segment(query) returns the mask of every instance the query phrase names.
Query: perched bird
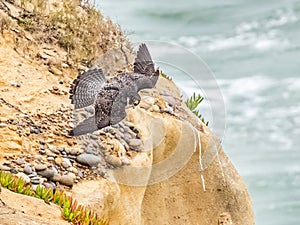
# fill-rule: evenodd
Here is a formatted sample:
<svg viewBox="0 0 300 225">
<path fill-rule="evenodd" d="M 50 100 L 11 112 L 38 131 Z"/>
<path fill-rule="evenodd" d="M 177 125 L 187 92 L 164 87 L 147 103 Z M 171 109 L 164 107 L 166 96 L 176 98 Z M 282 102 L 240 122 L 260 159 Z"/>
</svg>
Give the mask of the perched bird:
<svg viewBox="0 0 300 225">
<path fill-rule="evenodd" d="M 102 69 L 96 69 L 90 70 L 78 76 L 73 83 L 70 90 L 70 95 L 71 103 L 74 104 L 75 109 L 86 107 L 93 104 L 95 108 L 95 115 L 88 118 L 76 126 L 70 133 L 70 135 L 75 136 L 83 135 L 89 133 L 90 133 L 107 126 L 116 124 L 123 120 L 126 116 L 125 108 L 128 104 L 134 106 L 138 105 L 141 99 L 140 95 L 138 93 L 140 90 L 154 87 L 159 76 L 159 68 L 154 69 L 154 65 L 146 45 L 145 44 L 141 44 L 137 53 L 137 56 L 134 63 L 134 71 L 131 73 L 123 73 L 111 78 L 106 84 L 104 75 Z"/>
</svg>

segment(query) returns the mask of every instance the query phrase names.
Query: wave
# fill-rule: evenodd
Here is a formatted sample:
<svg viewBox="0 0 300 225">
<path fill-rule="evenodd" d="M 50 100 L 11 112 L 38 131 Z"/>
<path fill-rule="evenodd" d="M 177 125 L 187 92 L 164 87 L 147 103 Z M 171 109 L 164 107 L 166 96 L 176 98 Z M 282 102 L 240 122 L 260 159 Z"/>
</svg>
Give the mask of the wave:
<svg viewBox="0 0 300 225">
<path fill-rule="evenodd" d="M 253 49 L 264 51 L 264 50 L 277 49 L 286 49 L 292 46 L 290 42 L 287 38 L 282 37 L 275 31 L 272 30 L 267 33 L 262 34 L 258 34 L 253 32 L 249 32 L 228 37 L 216 36 L 209 37 L 205 36 L 185 36 L 181 37 L 176 41 L 177 43 L 190 48 L 202 51 L 208 51 L 210 52 L 215 51 L 228 50 L 243 47 L 250 47 Z"/>
<path fill-rule="evenodd" d="M 276 145 L 276 149 L 271 148 L 270 151 L 293 151 L 297 145 L 298 136 L 300 135 L 300 124 L 300 108 L 299 104 L 300 98 L 298 91 L 300 88 L 300 77 L 289 78 L 289 77 L 281 79 L 263 75 L 235 79 L 217 80 L 224 94 L 225 104 L 228 109 L 227 113 L 228 123 L 235 129 L 234 133 L 230 134 L 231 138 L 251 135 L 254 140 L 263 140 L 267 143 L 273 143 L 270 146 Z M 284 96 L 288 93 L 288 99 Z M 243 129 L 244 125 L 248 129 Z"/>
<path fill-rule="evenodd" d="M 184 36 L 177 38 L 176 42 L 190 48 L 195 49 L 202 51 L 217 51 L 226 50 L 244 47 L 248 47 L 256 50 L 263 51 L 277 49 L 279 50 L 293 47 L 289 39 L 286 37 L 285 32 L 280 31 L 279 28 L 285 25 L 293 25 L 298 21 L 298 17 L 292 8 L 288 8 L 284 10 L 282 9 L 275 11 L 275 15 L 270 17 L 252 21 L 247 22 L 243 22 L 237 25 L 234 29 L 231 35 L 227 34 L 219 35 L 206 36 L 196 35 Z"/>
<path fill-rule="evenodd" d="M 260 20 L 256 20 L 248 22 L 244 22 L 238 25 L 235 29 L 237 33 L 252 32 L 250 31 L 264 30 L 273 28 L 277 28 L 288 24 L 294 23 L 298 21 L 298 18 L 293 8 L 289 7 L 285 9 L 277 9 L 272 16 L 268 16 L 268 18 L 264 18 Z"/>
</svg>

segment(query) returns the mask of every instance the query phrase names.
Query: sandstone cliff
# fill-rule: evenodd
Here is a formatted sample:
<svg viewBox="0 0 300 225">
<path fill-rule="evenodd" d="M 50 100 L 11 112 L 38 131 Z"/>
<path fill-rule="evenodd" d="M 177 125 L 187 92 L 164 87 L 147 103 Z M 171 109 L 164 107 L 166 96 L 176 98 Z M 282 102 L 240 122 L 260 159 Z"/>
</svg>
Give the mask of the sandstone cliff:
<svg viewBox="0 0 300 225">
<path fill-rule="evenodd" d="M 67 155 L 87 153 L 88 144 L 81 140 L 68 136 L 72 112 L 68 95 L 69 87 L 77 73 L 76 68 L 86 69 L 85 58 L 83 49 L 78 55 L 75 50 L 71 52 L 60 43 L 59 35 L 48 35 L 56 40 L 51 41 L 41 38 L 41 33 L 26 29 L 24 21 L 28 23 L 28 14 L 35 14 L 34 6 L 36 1 L 25 1 L 25 5 L 17 1 L 2 1 L 0 5 L 1 19 L 0 52 L 0 162 L 3 169 L 16 173 L 23 173 L 26 165 L 37 168 L 41 164 L 56 168 L 61 175 L 72 173 L 77 177 L 72 181 L 73 188 L 66 190 L 82 204 L 89 206 L 99 214 L 110 219 L 111 224 L 176 224 L 223 225 L 227 224 L 246 225 L 254 225 L 253 213 L 250 198 L 242 179 L 228 159 L 214 134 L 186 107 L 174 82 L 163 77 L 159 78 L 155 89 L 141 92 L 142 100 L 139 106 L 134 109 L 128 109 L 126 121 L 112 131 L 104 130 L 96 139 L 96 145 L 92 151 L 101 159 L 98 169 L 83 166 L 74 160 L 64 161 L 63 152 Z M 25 224 L 68 224 L 61 217 L 59 208 L 54 205 L 48 205 L 42 201 L 10 192 L 2 188 L 0 195 L 0 224 L 18 224 L 18 220 Z M 127 41 L 112 23 L 103 21 L 103 26 L 106 46 L 92 52 L 96 55 L 105 53 L 105 65 L 100 64 L 103 60 L 95 63 L 105 68 L 109 76 L 130 68 L 134 55 Z M 218 155 L 206 170 L 199 171 L 199 153 L 216 150 Z M 135 150 L 132 137 L 127 143 L 118 131 L 137 130 L 139 137 L 134 141 L 143 143 Z M 50 1 L 45 16 L 58 11 L 58 1 Z M 176 157 L 167 164 L 163 164 L 179 149 L 183 150 L 180 154 L 186 161 L 182 162 Z M 38 20 L 41 24 L 36 25 L 32 18 L 32 24 L 45 30 L 43 22 Z M 174 111 L 169 110 L 169 105 L 177 105 Z M 211 141 L 217 144 L 217 148 L 212 150 Z M 56 183 L 43 178 L 43 183 Z M 84 9 L 79 7 L 77 12 L 85 13 Z M 126 45 L 125 50 L 113 50 Z M 70 162 L 71 166 L 63 166 Z M 113 65 L 112 69 L 105 67 Z"/>
</svg>

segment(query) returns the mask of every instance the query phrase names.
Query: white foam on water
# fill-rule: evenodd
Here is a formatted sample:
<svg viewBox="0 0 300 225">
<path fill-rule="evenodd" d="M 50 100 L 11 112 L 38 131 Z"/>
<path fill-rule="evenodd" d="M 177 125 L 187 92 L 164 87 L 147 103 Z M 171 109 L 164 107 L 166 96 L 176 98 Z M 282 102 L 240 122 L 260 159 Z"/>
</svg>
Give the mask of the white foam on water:
<svg viewBox="0 0 300 225">
<path fill-rule="evenodd" d="M 227 34 L 227 36 L 221 35 L 204 36 L 200 35 L 182 36 L 174 41 L 189 48 L 204 51 L 218 51 L 234 49 L 234 48 L 249 47 L 260 51 L 264 51 L 274 49 L 285 49 L 291 47 L 290 41 L 285 37 L 284 32 L 280 32 L 278 28 L 288 24 L 297 22 L 298 18 L 292 8 L 285 8 L 287 9 L 278 10 L 274 13 L 275 15 L 270 18 L 251 21 L 243 22 L 237 25 L 231 34 Z"/>
<path fill-rule="evenodd" d="M 243 22 L 236 26 L 235 31 L 240 34 L 253 31 L 256 31 L 260 29 L 263 30 L 274 28 L 277 28 L 283 26 L 287 24 L 294 23 L 299 20 L 296 14 L 292 8 L 287 8 L 283 10 L 277 10 L 271 18 L 256 20 L 245 22 Z"/>
<path fill-rule="evenodd" d="M 225 99 L 230 98 L 234 96 L 243 96 L 247 98 L 251 98 L 255 95 L 264 90 L 270 88 L 275 84 L 277 83 L 277 81 L 269 77 L 260 75 L 256 75 L 256 76 L 247 77 L 243 77 L 234 79 L 218 79 L 218 83 L 219 83 L 221 88 L 224 93 Z"/>
<path fill-rule="evenodd" d="M 294 9 L 288 8 L 285 10 L 277 10 L 276 15 L 276 17 L 271 19 L 267 21 L 264 25 L 267 28 L 272 28 L 282 26 L 289 23 L 293 23 L 297 21 L 298 19 L 298 18 L 293 10 Z"/>
<path fill-rule="evenodd" d="M 299 91 L 300 89 L 300 78 L 298 77 L 294 77 L 292 78 L 288 78 L 285 80 L 285 84 L 288 86 L 288 90 L 293 91 Z M 299 72 L 300 74 L 300 71 Z"/>
<path fill-rule="evenodd" d="M 265 38 L 267 39 L 262 38 L 262 39 L 257 40 L 253 45 L 255 49 L 260 50 L 266 50 L 274 48 L 278 46 L 281 46 L 281 48 L 287 47 L 290 44 L 288 40 L 283 40 L 269 39 Z"/>
<path fill-rule="evenodd" d="M 270 133 L 269 132 L 269 136 L 270 140 L 274 143 L 276 143 L 280 146 L 277 149 L 277 151 L 280 151 L 285 150 L 283 151 L 290 150 L 292 148 L 293 144 L 293 140 L 291 140 L 289 136 L 287 136 L 283 133 L 277 130 L 280 130 L 278 129 L 274 131 Z"/>
<path fill-rule="evenodd" d="M 260 26 L 259 22 L 255 21 L 250 21 L 252 22 L 242 22 L 241 24 L 237 25 L 235 29 L 236 33 L 240 34 L 243 33 L 251 31 L 259 28 Z"/>
<path fill-rule="evenodd" d="M 213 52 L 218 51 L 229 50 L 237 48 L 245 47 L 252 48 L 257 50 L 284 49 L 289 48 L 291 45 L 290 41 L 280 33 L 279 33 L 274 30 L 270 30 L 265 33 L 251 32 L 240 33 L 236 33 L 230 36 L 213 36 L 209 38 L 200 36 L 187 36 L 181 37 L 175 42 L 188 48 L 203 51 Z M 237 29 L 240 30 L 240 28 Z"/>
</svg>

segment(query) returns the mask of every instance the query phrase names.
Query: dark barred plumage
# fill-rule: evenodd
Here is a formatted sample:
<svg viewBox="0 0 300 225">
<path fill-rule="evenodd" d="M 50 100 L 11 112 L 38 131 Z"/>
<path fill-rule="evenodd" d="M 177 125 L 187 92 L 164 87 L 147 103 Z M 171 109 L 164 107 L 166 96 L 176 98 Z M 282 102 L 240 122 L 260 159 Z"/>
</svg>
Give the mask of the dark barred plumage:
<svg viewBox="0 0 300 225">
<path fill-rule="evenodd" d="M 74 128 L 69 134 L 77 136 L 93 132 L 104 127 L 118 123 L 126 117 L 125 107 L 127 106 L 129 99 L 129 105 L 140 101 L 140 97 L 138 93 L 140 90 L 148 88 L 153 88 L 155 85 L 159 76 L 159 69 L 155 70 L 154 65 L 146 45 L 145 44 L 141 44 L 137 53 L 137 56 L 134 63 L 134 69 L 133 73 L 123 73 L 110 79 L 107 84 L 105 82 L 105 78 L 101 69 L 96 69 L 90 70 L 78 76 L 73 83 L 70 92 L 71 103 L 74 104 L 75 109 L 82 108 L 94 104 L 95 108 L 95 116 L 88 118 Z"/>
</svg>

